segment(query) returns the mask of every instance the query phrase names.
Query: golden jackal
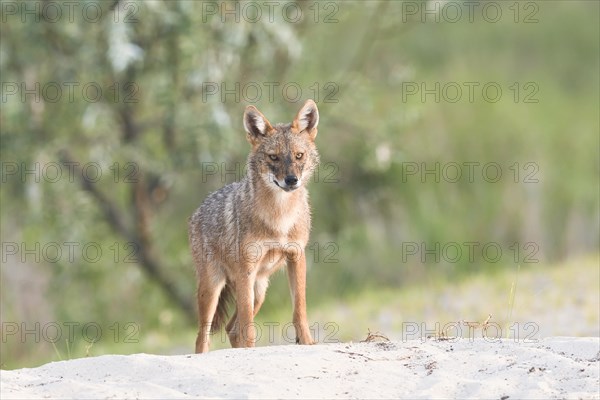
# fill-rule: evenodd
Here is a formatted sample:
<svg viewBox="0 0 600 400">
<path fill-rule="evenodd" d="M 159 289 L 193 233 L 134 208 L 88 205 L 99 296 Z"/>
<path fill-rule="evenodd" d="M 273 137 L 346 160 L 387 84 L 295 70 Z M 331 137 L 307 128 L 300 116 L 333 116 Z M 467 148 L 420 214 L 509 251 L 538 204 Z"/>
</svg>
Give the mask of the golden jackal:
<svg viewBox="0 0 600 400">
<path fill-rule="evenodd" d="M 313 100 L 307 100 L 291 123 L 271 125 L 264 115 L 253 106 L 246 107 L 243 119 L 246 136 L 252 148 L 247 160 L 247 172 L 244 178 L 210 194 L 189 220 L 189 240 L 197 272 L 199 328 L 196 344 L 196 353 L 208 352 L 210 329 L 218 330 L 227 316 L 226 306 L 229 299 L 235 296 L 236 311 L 226 327 L 232 347 L 253 347 L 256 335 L 253 320 L 264 300 L 270 277 L 283 263 L 287 264 L 289 284 L 293 303 L 293 322 L 296 332 L 296 342 L 302 344 L 314 344 L 307 323 L 305 293 L 306 271 L 305 247 L 310 233 L 310 211 L 305 183 L 309 180 L 319 161 L 315 141 L 319 119 L 318 108 Z"/>
</svg>

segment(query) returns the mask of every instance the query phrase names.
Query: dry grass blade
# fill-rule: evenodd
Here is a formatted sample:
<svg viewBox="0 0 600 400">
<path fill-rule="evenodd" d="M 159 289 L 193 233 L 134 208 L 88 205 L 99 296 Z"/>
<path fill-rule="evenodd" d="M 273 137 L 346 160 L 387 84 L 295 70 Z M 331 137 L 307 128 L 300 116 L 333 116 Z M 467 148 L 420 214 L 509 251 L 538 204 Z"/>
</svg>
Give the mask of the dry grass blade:
<svg viewBox="0 0 600 400">
<path fill-rule="evenodd" d="M 384 335 L 379 332 L 376 332 L 372 333 L 369 328 L 367 337 L 363 340 L 360 342 L 363 342 L 368 343 L 373 342 L 379 339 L 388 342 L 391 340 L 386 336 Z"/>
</svg>

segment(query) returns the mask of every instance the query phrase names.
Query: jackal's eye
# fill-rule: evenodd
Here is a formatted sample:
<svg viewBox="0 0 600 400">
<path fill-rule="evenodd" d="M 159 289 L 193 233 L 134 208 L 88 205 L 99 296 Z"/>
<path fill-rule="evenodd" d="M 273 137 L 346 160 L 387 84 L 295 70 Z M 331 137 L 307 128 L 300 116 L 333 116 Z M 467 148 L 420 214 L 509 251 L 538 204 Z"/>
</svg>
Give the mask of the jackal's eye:
<svg viewBox="0 0 600 400">
<path fill-rule="evenodd" d="M 273 154 L 269 154 L 269 158 L 273 161 L 278 161 L 279 159 L 279 157 L 277 155 Z"/>
<path fill-rule="evenodd" d="M 303 158 L 304 153 L 296 153 L 295 157 L 299 160 Z"/>
</svg>

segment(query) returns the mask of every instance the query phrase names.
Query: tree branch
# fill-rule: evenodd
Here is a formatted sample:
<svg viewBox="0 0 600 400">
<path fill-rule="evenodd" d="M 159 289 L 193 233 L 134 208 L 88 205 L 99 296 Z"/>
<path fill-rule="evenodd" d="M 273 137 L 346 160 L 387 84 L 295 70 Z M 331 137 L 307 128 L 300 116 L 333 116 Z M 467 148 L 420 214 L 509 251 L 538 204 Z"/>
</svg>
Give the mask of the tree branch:
<svg viewBox="0 0 600 400">
<path fill-rule="evenodd" d="M 137 263 L 143 269 L 150 279 L 157 283 L 171 301 L 181 308 L 188 319 L 193 322 L 197 319 L 194 304 L 188 297 L 181 294 L 176 285 L 163 271 L 152 255 L 152 248 L 147 227 L 147 204 L 142 203 L 147 200 L 140 199 L 137 191 L 143 190 L 143 182 L 141 178 L 136 185 L 133 204 L 136 212 L 143 215 L 138 217 L 138 224 L 142 224 L 139 234 L 127 228 L 126 219 L 115 204 L 100 190 L 96 183 L 92 182 L 80 171 L 77 163 L 75 163 L 67 151 L 62 151 L 59 156 L 62 163 L 66 165 L 73 166 L 76 171 L 75 176 L 79 179 L 81 187 L 93 197 L 104 216 L 106 221 L 113 230 L 129 242 L 133 243 L 138 251 L 137 256 Z M 140 210 L 136 205 L 141 207 Z"/>
</svg>

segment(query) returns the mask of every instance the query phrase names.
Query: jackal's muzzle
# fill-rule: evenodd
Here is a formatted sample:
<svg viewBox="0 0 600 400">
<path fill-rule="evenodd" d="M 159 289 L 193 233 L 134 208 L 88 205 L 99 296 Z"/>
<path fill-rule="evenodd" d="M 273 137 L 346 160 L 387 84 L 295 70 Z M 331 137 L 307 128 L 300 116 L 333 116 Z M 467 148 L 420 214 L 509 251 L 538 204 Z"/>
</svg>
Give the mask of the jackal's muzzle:
<svg viewBox="0 0 600 400">
<path fill-rule="evenodd" d="M 280 182 L 277 178 L 274 177 L 273 181 L 276 185 L 282 189 L 287 192 L 293 191 L 301 186 L 301 179 L 300 179 L 295 175 L 288 175 L 284 178 L 284 182 Z"/>
</svg>

